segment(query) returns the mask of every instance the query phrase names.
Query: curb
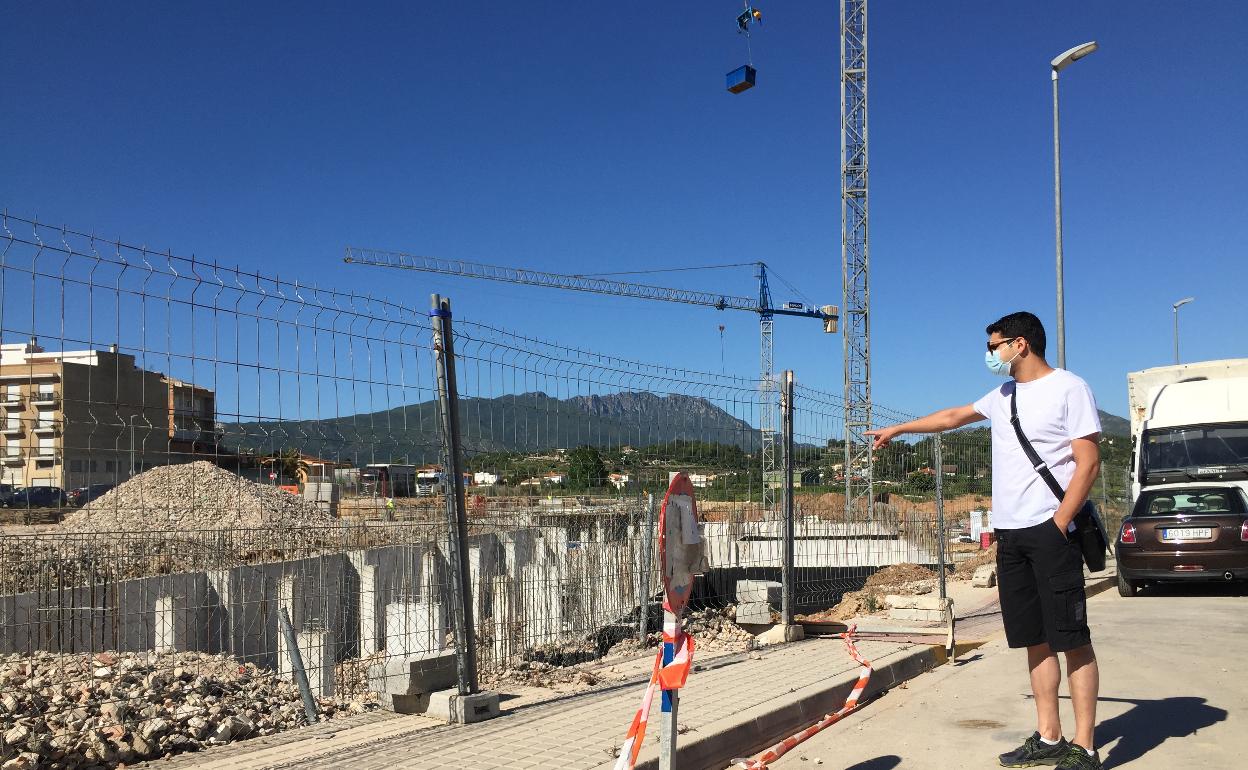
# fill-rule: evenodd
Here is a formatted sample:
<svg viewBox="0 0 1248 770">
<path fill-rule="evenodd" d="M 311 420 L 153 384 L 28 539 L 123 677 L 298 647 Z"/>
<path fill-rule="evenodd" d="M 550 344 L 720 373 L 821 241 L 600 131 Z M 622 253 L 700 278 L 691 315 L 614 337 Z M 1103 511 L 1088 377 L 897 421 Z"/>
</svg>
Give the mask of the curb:
<svg viewBox="0 0 1248 770">
<path fill-rule="evenodd" d="M 698 728 L 696 732 L 682 736 L 677 749 L 676 766 L 684 770 L 722 770 L 729 765 L 728 758 L 752 756 L 818 721 L 824 716 L 841 708 L 858 680 L 858 668 L 819 683 L 797 690 L 783 697 Z M 860 701 L 865 702 L 899 684 L 935 668 L 943 659 L 943 650 L 926 645 L 893 653 L 873 662 L 873 673 Z M 637 770 L 659 770 L 655 748 L 647 746 L 646 757 L 638 761 Z"/>
</svg>

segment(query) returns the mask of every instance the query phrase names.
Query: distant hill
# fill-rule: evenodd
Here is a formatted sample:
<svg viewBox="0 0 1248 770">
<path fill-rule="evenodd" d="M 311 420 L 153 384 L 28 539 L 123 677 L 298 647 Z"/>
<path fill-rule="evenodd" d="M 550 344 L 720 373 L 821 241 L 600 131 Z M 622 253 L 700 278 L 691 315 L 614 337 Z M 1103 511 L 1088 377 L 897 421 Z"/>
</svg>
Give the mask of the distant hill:
<svg viewBox="0 0 1248 770">
<path fill-rule="evenodd" d="M 705 399 L 677 394 L 660 396 L 644 392 L 558 398 L 537 392 L 486 399 L 463 399 L 459 405 L 462 441 L 469 452 L 519 451 L 528 452 L 588 445 L 603 447 L 643 446 L 685 439 L 735 445 L 754 452 L 759 444 L 758 430 Z M 436 402 L 428 401 L 383 411 L 315 421 L 263 421 L 225 424 L 223 442 L 232 449 L 271 453 L 287 447 L 297 448 L 309 455 L 358 464 L 389 462 L 434 463 L 440 455 Z"/>
<path fill-rule="evenodd" d="M 1098 410 L 1098 415 L 1102 425 L 1102 431 L 1104 435 L 1113 436 L 1130 436 L 1130 422 L 1126 419 L 1106 412 L 1102 410 Z"/>
</svg>

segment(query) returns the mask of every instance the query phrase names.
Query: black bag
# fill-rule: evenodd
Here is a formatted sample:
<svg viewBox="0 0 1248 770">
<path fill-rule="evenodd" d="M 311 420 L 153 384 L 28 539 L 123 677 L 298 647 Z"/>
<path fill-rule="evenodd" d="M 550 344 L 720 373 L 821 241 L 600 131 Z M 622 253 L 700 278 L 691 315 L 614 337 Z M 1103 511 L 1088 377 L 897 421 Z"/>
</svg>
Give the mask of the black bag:
<svg viewBox="0 0 1248 770">
<path fill-rule="evenodd" d="M 1090 499 L 1085 501 L 1073 520 L 1075 531 L 1069 534 L 1079 546 L 1088 569 L 1093 572 L 1099 572 L 1105 568 L 1108 540 L 1104 526 L 1094 503 Z M 1015 390 L 1010 399 L 1011 415 L 1011 423 L 1026 455 L 1036 471 L 1046 483 L 1059 501 L 1064 500 L 1065 491 L 1061 486 L 1023 433 L 1017 411 Z"/>
</svg>

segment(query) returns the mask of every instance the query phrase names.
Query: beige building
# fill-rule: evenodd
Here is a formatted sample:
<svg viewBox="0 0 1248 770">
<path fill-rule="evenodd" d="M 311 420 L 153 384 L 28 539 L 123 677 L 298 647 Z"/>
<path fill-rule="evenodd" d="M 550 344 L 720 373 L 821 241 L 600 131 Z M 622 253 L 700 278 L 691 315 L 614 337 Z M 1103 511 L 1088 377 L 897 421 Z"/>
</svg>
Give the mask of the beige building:
<svg viewBox="0 0 1248 770">
<path fill-rule="evenodd" d="M 211 390 L 137 367 L 133 356 L 115 351 L 45 351 L 32 343 L 0 345 L 0 432 L 4 441 L 0 453 L 0 482 L 17 486 L 59 486 L 66 490 L 95 483 L 117 483 L 152 466 L 189 461 L 215 452 L 215 397 Z"/>
</svg>

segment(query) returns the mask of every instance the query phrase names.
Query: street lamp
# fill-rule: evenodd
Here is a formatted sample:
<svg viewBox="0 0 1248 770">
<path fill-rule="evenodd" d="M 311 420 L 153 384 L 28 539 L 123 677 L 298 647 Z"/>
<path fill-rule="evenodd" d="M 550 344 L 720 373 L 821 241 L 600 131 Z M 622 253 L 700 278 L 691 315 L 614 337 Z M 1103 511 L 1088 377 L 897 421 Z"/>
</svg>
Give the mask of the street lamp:
<svg viewBox="0 0 1248 770">
<path fill-rule="evenodd" d="M 1056 246 L 1058 367 L 1065 369 L 1064 303 L 1064 269 L 1063 264 L 1060 153 L 1058 95 L 1058 73 L 1072 63 L 1089 55 L 1098 49 L 1098 45 L 1094 40 L 1067 50 L 1051 61 L 1051 68 L 1053 103 L 1055 215 Z"/>
<path fill-rule="evenodd" d="M 1186 297 L 1172 304 L 1174 315 L 1174 349 L 1175 363 L 1177 366 L 1180 362 L 1179 351 L 1179 318 L 1178 309 L 1184 305 L 1194 301 L 1195 297 Z"/>
</svg>

